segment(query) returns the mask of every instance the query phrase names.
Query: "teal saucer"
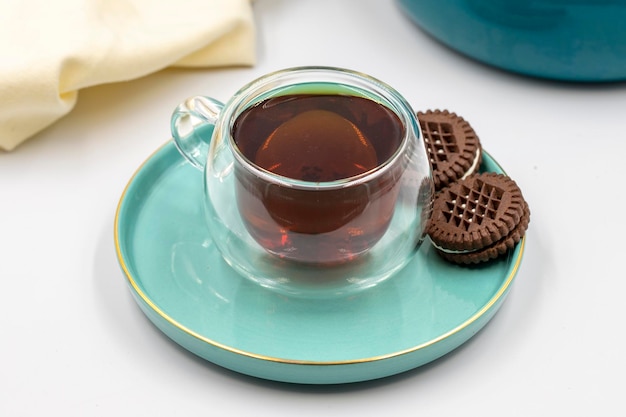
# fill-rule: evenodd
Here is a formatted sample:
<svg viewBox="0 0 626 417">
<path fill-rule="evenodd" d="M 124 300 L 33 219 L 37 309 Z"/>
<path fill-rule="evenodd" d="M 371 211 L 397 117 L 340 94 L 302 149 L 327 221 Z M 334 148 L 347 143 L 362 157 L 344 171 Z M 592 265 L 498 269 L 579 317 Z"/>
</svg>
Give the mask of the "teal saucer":
<svg viewBox="0 0 626 417">
<path fill-rule="evenodd" d="M 477 333 L 496 313 L 509 291 L 522 259 L 524 239 L 506 256 L 480 266 L 460 267 L 443 261 L 428 242 L 424 243 L 409 265 L 391 278 L 375 287 L 341 298 L 318 299 L 294 298 L 265 289 L 238 275 L 222 259 L 207 233 L 202 206 L 202 175 L 181 157 L 173 144 L 169 141 L 144 163 L 129 182 L 120 200 L 115 221 L 115 242 L 118 258 L 133 295 L 140 308 L 158 328 L 177 343 L 202 358 L 229 369 L 256 377 L 285 382 L 319 384 L 344 383 L 375 379 L 400 373 L 428 363 L 457 348 Z M 484 154 L 482 170 L 498 172 L 503 171 L 489 155 Z"/>
</svg>

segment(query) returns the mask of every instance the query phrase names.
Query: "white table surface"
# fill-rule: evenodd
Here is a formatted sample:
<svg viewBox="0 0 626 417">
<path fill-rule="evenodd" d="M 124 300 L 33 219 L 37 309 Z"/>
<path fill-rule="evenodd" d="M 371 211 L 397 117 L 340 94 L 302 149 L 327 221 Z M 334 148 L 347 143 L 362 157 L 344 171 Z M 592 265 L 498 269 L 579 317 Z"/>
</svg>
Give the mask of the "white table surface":
<svg viewBox="0 0 626 417">
<path fill-rule="evenodd" d="M 623 180 L 626 145 L 626 84 L 576 85 L 531 79 L 495 70 L 450 51 L 423 33 L 404 16 L 394 2 L 370 0 L 257 0 L 253 6 L 258 27 L 258 62 L 254 67 L 207 70 L 166 70 L 138 80 L 82 90 L 75 111 L 12 152 L 0 154 L 0 416 L 222 415 L 295 416 L 348 415 L 481 415 L 623 415 L 624 331 L 626 281 L 624 247 L 626 197 Z M 117 262 L 113 239 L 113 221 L 118 199 L 134 171 L 157 148 L 168 140 L 170 111 L 184 98 L 202 93 L 225 101 L 243 84 L 267 72 L 286 67 L 315 64 L 345 67 L 366 72 L 391 84 L 418 110 L 446 107 L 469 120 L 489 152 L 520 185 L 532 211 L 525 256 L 510 295 L 495 318 L 467 344 L 434 363 L 392 378 L 352 385 L 311 387 L 268 382 L 236 374 L 197 358 L 168 339 L 150 323 L 135 304 Z"/>
</svg>

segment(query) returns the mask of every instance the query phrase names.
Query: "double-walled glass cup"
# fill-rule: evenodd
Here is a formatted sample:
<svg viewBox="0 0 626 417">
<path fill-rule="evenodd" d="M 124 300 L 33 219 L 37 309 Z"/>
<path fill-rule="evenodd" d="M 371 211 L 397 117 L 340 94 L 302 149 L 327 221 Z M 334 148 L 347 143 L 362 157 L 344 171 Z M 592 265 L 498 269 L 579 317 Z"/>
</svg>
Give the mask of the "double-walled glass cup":
<svg viewBox="0 0 626 417">
<path fill-rule="evenodd" d="M 204 200 L 207 226 L 214 243 L 228 264 L 245 277 L 265 287 L 293 295 L 318 297 L 346 294 L 373 286 L 390 277 L 410 261 L 423 239 L 434 192 L 429 162 L 415 113 L 403 97 L 389 86 L 365 74 L 337 68 L 321 67 L 302 67 L 283 70 L 266 75 L 244 86 L 225 105 L 210 97 L 199 96 L 188 99 L 175 109 L 171 122 L 173 138 L 179 150 L 194 166 L 204 172 Z"/>
</svg>

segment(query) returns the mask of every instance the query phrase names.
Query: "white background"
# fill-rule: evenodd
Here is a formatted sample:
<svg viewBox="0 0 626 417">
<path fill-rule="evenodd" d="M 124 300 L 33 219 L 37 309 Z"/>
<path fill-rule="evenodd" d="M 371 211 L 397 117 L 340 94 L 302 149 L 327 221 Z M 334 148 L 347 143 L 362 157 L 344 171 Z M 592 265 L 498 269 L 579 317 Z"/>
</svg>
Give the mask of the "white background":
<svg viewBox="0 0 626 417">
<path fill-rule="evenodd" d="M 624 271 L 626 128 L 626 84 L 580 85 L 530 79 L 496 70 L 456 54 L 423 33 L 403 15 L 394 1 L 259 0 L 253 5 L 258 28 L 258 63 L 254 67 L 211 70 L 167 70 L 139 80 L 82 90 L 75 111 L 11 153 L 0 153 L 0 416 L 223 415 L 287 416 L 452 415 L 623 415 L 624 330 L 626 279 Z M 169 117 L 174 107 L 189 95 L 206 94 L 224 101 L 245 83 L 269 71 L 299 65 L 334 65 L 366 72 L 394 86 L 417 110 L 448 108 L 471 122 L 485 148 L 520 185 L 532 211 L 524 260 L 509 297 L 495 318 L 471 341 L 440 360 L 413 371 L 383 380 L 345 386 L 311 387 L 267 382 L 229 372 L 198 358 L 173 343 L 151 325 L 133 301 L 116 258 L 113 240 L 113 219 L 118 200 L 131 175 L 146 158 L 169 138 Z"/>
</svg>

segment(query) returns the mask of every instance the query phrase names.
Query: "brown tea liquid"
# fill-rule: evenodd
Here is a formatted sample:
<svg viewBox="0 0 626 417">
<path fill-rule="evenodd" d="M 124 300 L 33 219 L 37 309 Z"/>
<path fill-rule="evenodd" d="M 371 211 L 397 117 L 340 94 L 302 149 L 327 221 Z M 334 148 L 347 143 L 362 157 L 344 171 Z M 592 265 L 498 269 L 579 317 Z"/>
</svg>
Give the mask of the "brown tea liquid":
<svg viewBox="0 0 626 417">
<path fill-rule="evenodd" d="M 311 183 L 309 188 L 288 187 L 269 183 L 242 169 L 237 172 L 238 188 L 237 192 L 239 209 L 249 232 L 266 249 L 281 256 L 306 262 L 333 263 L 350 259 L 366 251 L 382 236 L 390 221 L 396 196 L 397 172 L 393 171 L 367 183 L 349 187 L 319 190 L 314 185 L 353 177 L 371 170 L 388 160 L 397 150 L 403 138 L 404 128 L 397 115 L 386 107 L 367 98 L 341 95 L 293 94 L 268 99 L 244 111 L 237 119 L 232 130 L 234 142 L 244 156 L 253 164 L 281 176 Z"/>
</svg>

